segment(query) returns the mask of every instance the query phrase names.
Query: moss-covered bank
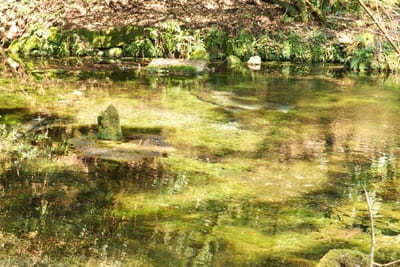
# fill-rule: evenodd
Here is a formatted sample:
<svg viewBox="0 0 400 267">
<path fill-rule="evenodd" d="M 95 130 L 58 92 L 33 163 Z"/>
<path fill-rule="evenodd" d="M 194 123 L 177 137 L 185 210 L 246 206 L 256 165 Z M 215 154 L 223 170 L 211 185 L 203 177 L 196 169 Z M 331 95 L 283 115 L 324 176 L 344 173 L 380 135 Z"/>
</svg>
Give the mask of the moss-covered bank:
<svg viewBox="0 0 400 267">
<path fill-rule="evenodd" d="M 237 56 L 244 61 L 255 55 L 259 55 L 263 61 L 285 61 L 315 63 L 331 63 L 344 64 L 350 69 L 356 71 L 391 71 L 396 72 L 400 69 L 399 58 L 389 44 L 382 42 L 369 33 L 363 33 L 355 35 L 337 34 L 326 34 L 320 29 L 305 33 L 293 30 L 277 33 L 264 32 L 256 37 L 243 30 L 231 35 L 221 30 L 214 28 L 204 31 L 188 29 L 182 29 L 178 22 L 170 21 L 163 24 L 161 28 L 137 27 L 132 26 L 98 31 L 91 31 L 82 29 L 66 30 L 54 27 L 47 29 L 43 27 L 37 27 L 25 36 L 12 42 L 8 49 L 8 54 L 29 57 L 55 56 L 60 57 L 75 56 L 120 57 L 153 58 L 161 57 L 215 60 L 222 60 L 231 55 Z"/>
</svg>

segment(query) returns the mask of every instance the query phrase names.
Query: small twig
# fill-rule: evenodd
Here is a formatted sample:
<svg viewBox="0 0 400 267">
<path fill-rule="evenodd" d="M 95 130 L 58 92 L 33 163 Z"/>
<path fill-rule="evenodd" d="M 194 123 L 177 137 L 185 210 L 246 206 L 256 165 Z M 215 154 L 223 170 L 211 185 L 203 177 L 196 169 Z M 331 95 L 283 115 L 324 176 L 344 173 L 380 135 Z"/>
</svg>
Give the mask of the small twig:
<svg viewBox="0 0 400 267">
<path fill-rule="evenodd" d="M 335 19 L 340 20 L 351 21 L 355 21 L 359 20 L 354 18 L 348 17 L 338 16 L 332 15 L 327 16 L 328 19 Z"/>
<path fill-rule="evenodd" d="M 375 243 L 375 235 L 374 224 L 373 213 L 372 208 L 373 204 L 370 198 L 367 190 L 365 186 L 363 184 L 363 188 L 365 195 L 368 207 L 369 215 L 370 215 L 371 237 L 371 242 L 370 261 L 370 267 L 373 267 L 374 265 L 374 261 Z"/>
<path fill-rule="evenodd" d="M 389 263 L 384 264 L 374 263 L 375 266 L 388 266 L 393 265 L 397 263 L 400 263 L 400 258 L 399 260 L 393 261 Z"/>
<path fill-rule="evenodd" d="M 375 245 L 376 241 L 375 236 L 373 212 L 373 203 L 365 186 L 363 184 L 363 189 L 367 203 L 368 207 L 368 211 L 370 216 L 371 232 L 371 243 L 370 262 L 370 267 L 377 266 L 381 267 L 395 265 L 393 264 L 400 263 L 400 259 L 387 263 L 383 264 L 377 263 L 374 260 Z"/>
</svg>

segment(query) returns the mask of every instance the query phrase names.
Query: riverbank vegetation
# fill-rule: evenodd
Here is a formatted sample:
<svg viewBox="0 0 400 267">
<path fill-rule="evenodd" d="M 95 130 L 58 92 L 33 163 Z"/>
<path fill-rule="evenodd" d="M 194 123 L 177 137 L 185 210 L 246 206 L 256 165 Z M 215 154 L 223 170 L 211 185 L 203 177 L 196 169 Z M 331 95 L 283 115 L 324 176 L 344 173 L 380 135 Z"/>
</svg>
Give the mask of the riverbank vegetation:
<svg viewBox="0 0 400 267">
<path fill-rule="evenodd" d="M 273 3 L 261 1 L 241 1 L 228 4 L 216 2 L 221 6 L 209 7 L 204 3 L 200 6 L 212 12 L 220 10 L 239 12 L 243 18 L 235 29 L 220 21 L 212 21 L 208 15 L 203 15 L 202 19 L 210 22 L 211 26 L 204 27 L 196 21 L 173 18 L 166 18 L 146 26 L 131 24 L 124 19 L 118 24 L 106 29 L 100 26 L 80 24 L 80 20 L 60 11 L 58 18 L 54 18 L 54 22 L 38 20 L 23 29 L 22 34 L 17 31 L 18 26 L 14 25 L 15 37 L 10 33 L 12 26 L 8 26 L 8 36 L 3 28 L 3 46 L 8 47 L 7 54 L 28 57 L 45 57 L 54 56 L 61 57 L 76 56 L 149 58 L 164 57 L 214 60 L 222 60 L 231 55 L 237 56 L 243 61 L 247 61 L 251 56 L 259 55 L 263 61 L 286 61 L 308 63 L 331 63 L 342 64 L 354 71 L 398 72 L 399 68 L 399 57 L 394 48 L 365 13 L 357 1 L 310 1 L 277 1 Z M 395 41 L 398 31 L 399 7 L 395 1 L 377 2 L 371 1 L 367 3 L 379 17 L 379 21 Z M 119 10 L 117 7 L 102 6 L 98 3 L 76 4 L 81 9 L 82 17 L 88 17 L 89 7 L 99 7 L 99 14 L 110 8 L 116 12 L 136 11 L 129 1 L 124 7 L 122 1 L 113 1 L 122 5 Z M 2 11 L 5 15 L 22 16 L 25 9 L 18 10 L 10 8 Z M 65 11 L 72 7 L 65 3 L 58 3 L 57 8 Z M 170 10 L 175 3 L 168 3 L 161 11 Z M 33 6 L 42 1 L 31 1 L 29 5 Z M 193 4 L 187 4 L 188 12 L 192 10 Z M 150 10 L 144 10 L 144 18 L 147 14 Z M 62 26 L 66 21 L 72 25 Z M 8 7 L 13 5 L 10 0 Z"/>
<path fill-rule="evenodd" d="M 4 0 L 0 5 L 0 89 L 0 266 L 304 266 L 370 266 L 374 263 L 394 262 L 400 258 L 400 178 L 400 104 L 400 60 L 396 50 L 399 27 L 399 1 L 362 1 L 372 13 L 373 21 L 359 1 L 339 0 L 229 0 L 185 1 L 77 0 L 73 1 L 31 0 L 24 1 Z M 99 125 L 111 107 L 118 138 L 99 138 Z M 162 71 L 152 58 L 164 58 L 159 61 L 194 62 L 198 65 L 163 65 Z M 262 62 L 258 69 L 251 69 L 245 62 L 258 55 Z M 376 26 L 377 22 L 390 35 L 390 39 Z"/>
</svg>

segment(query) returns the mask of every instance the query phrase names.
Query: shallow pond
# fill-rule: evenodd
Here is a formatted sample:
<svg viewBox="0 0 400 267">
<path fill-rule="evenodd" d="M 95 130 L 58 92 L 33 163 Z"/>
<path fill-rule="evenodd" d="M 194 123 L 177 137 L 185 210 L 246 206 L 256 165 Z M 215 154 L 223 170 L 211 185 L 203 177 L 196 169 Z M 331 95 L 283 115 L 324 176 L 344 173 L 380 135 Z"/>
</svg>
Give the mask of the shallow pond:
<svg viewBox="0 0 400 267">
<path fill-rule="evenodd" d="M 368 253 L 370 244 L 369 214 L 361 185 L 366 185 L 374 201 L 377 241 L 376 261 L 386 262 L 400 258 L 400 150 L 400 81 L 393 77 L 350 75 L 334 67 L 282 65 L 267 65 L 257 72 L 241 69 L 226 71 L 217 63 L 216 72 L 198 77 L 164 77 L 147 75 L 139 66 L 140 62 L 106 62 L 102 64 L 72 60 L 62 63 L 55 61 L 26 62 L 31 71 L 14 74 L 3 72 L 0 77 L 1 150 L 0 179 L 0 258 L 3 265 L 42 264 L 58 265 L 167 266 L 313 266 L 332 248 L 348 248 Z M 117 145 L 142 150 L 161 150 L 151 162 L 138 168 L 131 169 L 129 163 L 100 163 L 83 159 L 71 140 L 95 137 L 97 117 L 111 103 L 119 110 L 125 140 Z"/>
</svg>

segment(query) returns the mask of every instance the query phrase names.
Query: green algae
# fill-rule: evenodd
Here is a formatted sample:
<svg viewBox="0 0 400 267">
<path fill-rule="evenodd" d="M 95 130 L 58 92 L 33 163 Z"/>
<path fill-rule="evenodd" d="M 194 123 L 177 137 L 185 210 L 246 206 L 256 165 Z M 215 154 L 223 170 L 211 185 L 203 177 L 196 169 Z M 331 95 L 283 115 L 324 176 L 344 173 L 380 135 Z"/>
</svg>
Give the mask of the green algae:
<svg viewBox="0 0 400 267">
<path fill-rule="evenodd" d="M 0 217 L 2 250 L 0 254 L 18 258 L 18 247 L 23 248 L 25 258 L 33 258 L 39 250 L 44 264 L 69 263 L 79 265 L 120 264 L 126 266 L 210 265 L 249 266 L 315 266 L 331 249 L 348 249 L 369 253 L 369 223 L 365 203 L 354 179 L 359 163 L 363 166 L 361 174 L 373 178 L 381 201 L 377 221 L 377 259 L 383 263 L 398 258 L 399 248 L 394 238 L 398 235 L 398 211 L 395 204 L 398 200 L 397 151 L 398 90 L 389 85 L 383 91 L 382 80 L 364 77 L 351 77 L 336 80 L 334 72 L 323 79 L 317 73 L 306 77 L 302 72 L 296 76 L 282 76 L 276 73 L 234 74 L 210 74 L 200 79 L 122 74 L 115 71 L 105 71 L 96 76 L 89 69 L 73 78 L 46 80 L 44 84 L 3 77 L 0 88 L 4 95 L 4 106 L 13 100 L 15 107 L 26 107 L 30 113 L 45 112 L 60 119 L 52 126 L 55 133 L 59 123 L 62 138 L 95 134 L 96 116 L 111 103 L 119 110 L 123 133 L 127 137 L 140 138 L 145 134 L 162 136 L 173 149 L 160 159 L 165 174 L 156 179 L 150 179 L 145 187 L 137 181 L 88 170 L 90 165 L 80 159 L 73 148 L 61 149 L 63 143 L 51 138 L 39 145 L 48 155 L 24 163 L 17 174 L 15 169 L 1 168 L 3 192 L 0 206 L 8 215 Z M 280 106 L 292 106 L 286 110 Z"/>
</svg>

